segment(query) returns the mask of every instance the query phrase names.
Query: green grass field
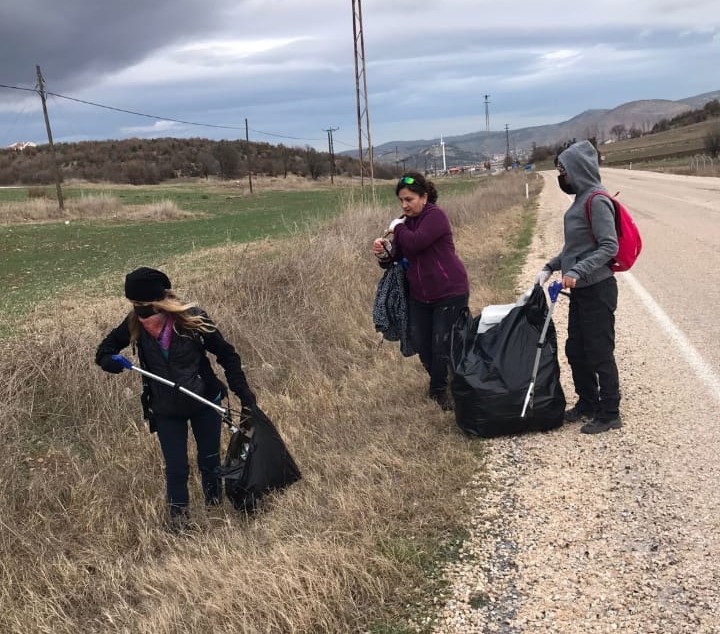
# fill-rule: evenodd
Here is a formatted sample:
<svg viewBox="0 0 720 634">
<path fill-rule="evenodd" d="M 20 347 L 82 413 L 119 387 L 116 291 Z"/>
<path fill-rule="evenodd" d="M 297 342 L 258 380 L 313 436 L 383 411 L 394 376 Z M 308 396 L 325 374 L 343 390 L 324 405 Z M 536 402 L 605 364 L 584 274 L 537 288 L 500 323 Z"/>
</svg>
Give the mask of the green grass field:
<svg viewBox="0 0 720 634">
<path fill-rule="evenodd" d="M 247 196 L 240 190 L 200 182 L 172 186 L 123 187 L 71 186 L 62 190 L 67 200 L 91 193 L 103 192 L 113 196 L 127 206 L 172 199 L 181 209 L 198 213 L 194 218 L 167 222 L 86 220 L 80 221 L 6 225 L 0 228 L 0 286 L 5 291 L 0 298 L 0 314 L 4 315 L 0 333 L 12 328 L 12 321 L 20 318 L 37 302 L 67 290 L 80 289 L 89 294 L 96 293 L 103 287 L 97 283 L 141 265 L 160 266 L 169 257 L 224 244 L 249 242 L 267 237 L 278 237 L 314 227 L 342 211 L 349 202 L 361 196 L 360 189 L 343 186 L 332 188 L 319 185 L 316 189 L 266 190 Z M 442 183 L 443 195 L 466 192 L 477 183 L 477 179 L 448 179 Z M 378 204 L 391 205 L 394 200 L 393 182 L 380 182 L 375 186 Z M 27 199 L 27 188 L 0 190 L 0 203 Z"/>
</svg>

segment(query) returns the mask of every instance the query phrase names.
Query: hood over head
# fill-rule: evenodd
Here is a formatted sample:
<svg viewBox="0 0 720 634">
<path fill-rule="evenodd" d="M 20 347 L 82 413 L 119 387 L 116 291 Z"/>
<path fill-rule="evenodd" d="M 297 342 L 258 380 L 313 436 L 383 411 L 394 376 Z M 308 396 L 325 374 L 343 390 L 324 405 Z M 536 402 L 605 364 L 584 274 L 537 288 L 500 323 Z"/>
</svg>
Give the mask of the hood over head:
<svg viewBox="0 0 720 634">
<path fill-rule="evenodd" d="M 577 193 L 582 193 L 591 189 L 598 189 L 601 184 L 599 169 L 598 152 L 590 141 L 584 140 L 573 144 L 563 151 L 558 158 L 568 177 L 570 182 Z"/>
</svg>

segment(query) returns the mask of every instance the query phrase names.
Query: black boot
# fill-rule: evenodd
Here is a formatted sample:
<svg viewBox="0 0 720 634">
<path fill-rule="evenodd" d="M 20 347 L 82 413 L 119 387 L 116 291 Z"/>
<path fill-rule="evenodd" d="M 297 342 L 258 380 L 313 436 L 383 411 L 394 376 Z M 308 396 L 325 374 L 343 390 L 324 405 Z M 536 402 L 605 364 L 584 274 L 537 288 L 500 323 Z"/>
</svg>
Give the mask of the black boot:
<svg viewBox="0 0 720 634">
<path fill-rule="evenodd" d="M 450 395 L 447 389 L 440 391 L 433 391 L 429 393 L 429 397 L 433 400 L 438 403 L 442 411 L 454 411 L 454 404 Z"/>
</svg>

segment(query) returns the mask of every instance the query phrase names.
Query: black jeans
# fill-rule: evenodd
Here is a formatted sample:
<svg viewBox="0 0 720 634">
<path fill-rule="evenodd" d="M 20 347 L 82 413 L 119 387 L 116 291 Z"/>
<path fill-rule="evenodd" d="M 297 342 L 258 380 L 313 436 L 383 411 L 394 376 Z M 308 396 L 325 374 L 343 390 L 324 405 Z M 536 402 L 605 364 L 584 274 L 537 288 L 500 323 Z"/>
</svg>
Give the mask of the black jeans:
<svg viewBox="0 0 720 634">
<path fill-rule="evenodd" d="M 450 347 L 450 335 L 452 326 L 462 310 L 467 307 L 468 295 L 462 295 L 430 303 L 425 303 L 410 299 L 409 308 L 410 333 L 413 346 L 418 353 L 421 361 L 430 377 L 429 393 L 436 396 L 441 394 L 447 389 L 448 381 L 448 367 Z"/>
<path fill-rule="evenodd" d="M 571 368 L 574 385 L 580 407 L 586 411 L 596 411 L 599 418 L 615 418 L 619 413 L 620 396 L 618 372 L 614 356 L 615 340 L 615 314 L 618 294 L 616 278 L 611 277 L 591 286 L 573 289 L 571 293 L 568 327 L 568 338 L 566 344 L 566 355 Z"/>
<path fill-rule="evenodd" d="M 171 516 L 176 516 L 186 511 L 189 503 L 188 485 L 189 471 L 189 464 L 187 452 L 188 436 L 188 419 L 184 417 L 175 417 L 157 415 L 153 417 L 165 462 L 167 495 Z M 197 463 L 200 474 L 206 504 L 217 504 L 221 499 L 221 481 L 216 471 L 220 464 L 220 454 L 221 418 L 219 413 L 209 407 L 205 407 L 189 418 L 197 448 Z"/>
</svg>

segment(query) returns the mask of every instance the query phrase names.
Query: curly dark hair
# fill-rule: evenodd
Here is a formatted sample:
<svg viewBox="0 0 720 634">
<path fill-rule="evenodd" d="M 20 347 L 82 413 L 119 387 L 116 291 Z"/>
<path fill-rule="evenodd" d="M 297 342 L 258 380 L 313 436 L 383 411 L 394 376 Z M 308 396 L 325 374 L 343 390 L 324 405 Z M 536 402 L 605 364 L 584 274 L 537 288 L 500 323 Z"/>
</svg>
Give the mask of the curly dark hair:
<svg viewBox="0 0 720 634">
<path fill-rule="evenodd" d="M 421 196 L 427 194 L 429 203 L 435 203 L 438 198 L 438 193 L 433 182 L 426 179 L 421 173 L 412 171 L 404 174 L 399 180 L 394 191 L 397 197 L 401 189 L 408 189 Z"/>
</svg>

